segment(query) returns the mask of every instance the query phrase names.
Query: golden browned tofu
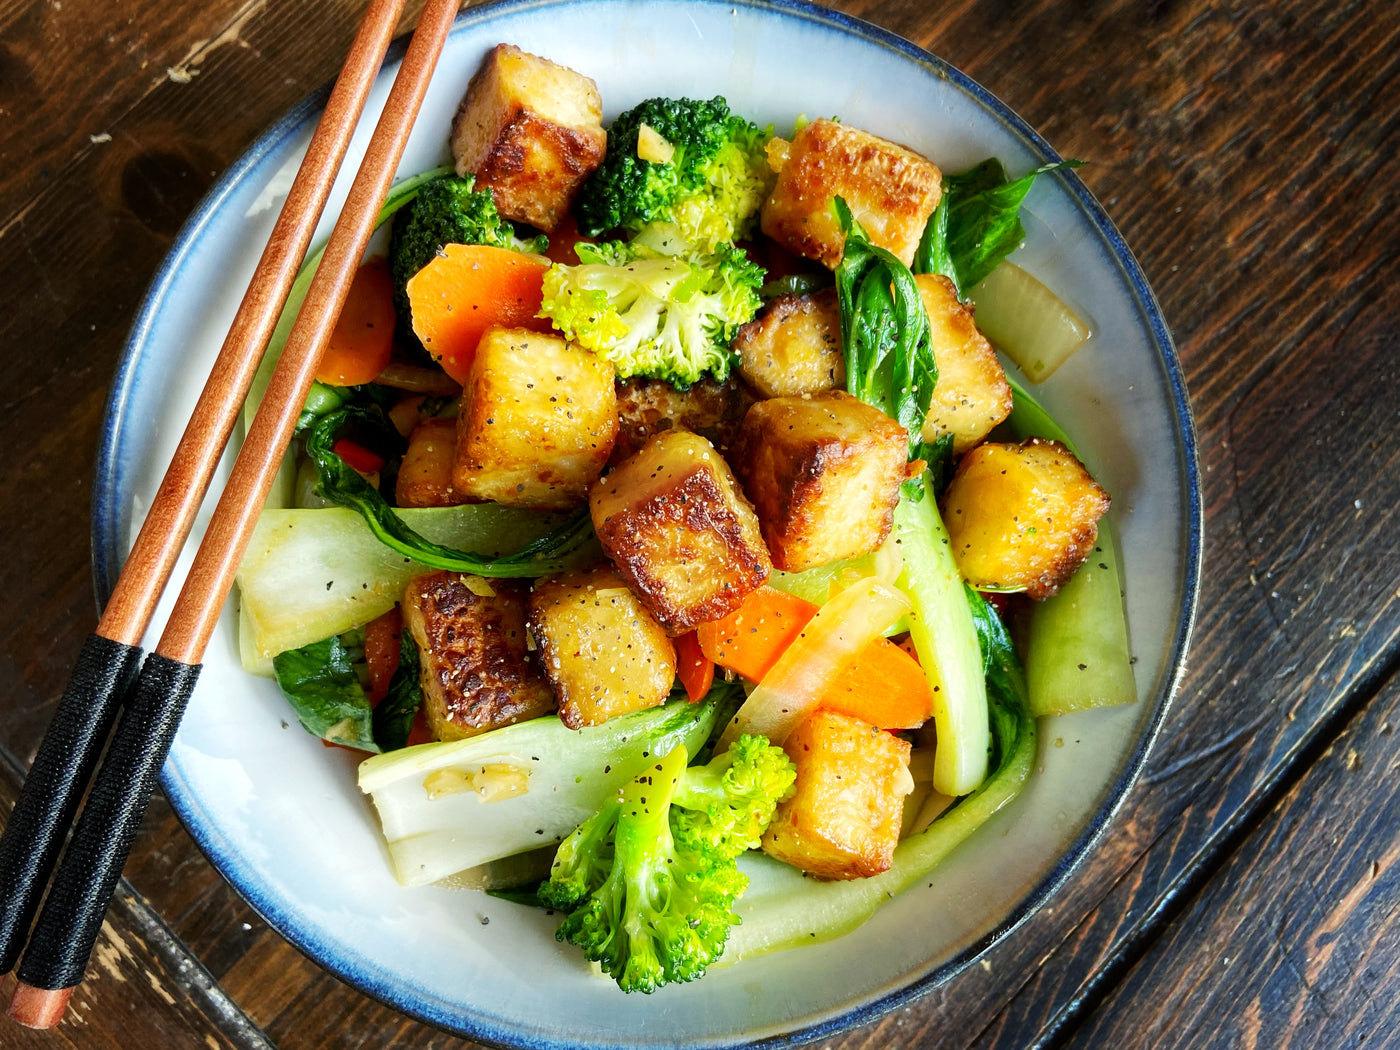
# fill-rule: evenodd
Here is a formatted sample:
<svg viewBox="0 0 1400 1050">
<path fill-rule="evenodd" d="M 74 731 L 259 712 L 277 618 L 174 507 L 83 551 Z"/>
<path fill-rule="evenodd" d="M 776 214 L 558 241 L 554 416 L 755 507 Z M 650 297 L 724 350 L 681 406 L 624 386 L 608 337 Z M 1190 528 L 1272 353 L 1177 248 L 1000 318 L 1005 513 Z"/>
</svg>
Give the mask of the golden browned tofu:
<svg viewBox="0 0 1400 1050">
<path fill-rule="evenodd" d="M 458 418 L 456 455 L 452 482 L 457 492 L 470 499 L 546 509 L 566 509 L 580 504 L 606 464 L 618 430 L 613 368 L 605 359 L 567 343 L 562 337 L 519 329 L 490 328 L 483 335 L 469 373 Z"/>
<path fill-rule="evenodd" d="M 729 447 L 737 433 L 745 413 L 755 399 L 733 376 L 722 383 L 707 378 L 682 391 L 665 380 L 636 377 L 618 383 L 616 389 L 619 418 L 619 434 L 610 460 L 615 464 L 636 453 L 654 433 L 675 429 L 700 434 L 722 451 Z"/>
<path fill-rule="evenodd" d="M 579 184 L 603 161 L 607 138 L 601 122 L 601 100 L 594 80 L 570 69 L 507 44 L 500 44 L 488 55 L 480 70 L 474 75 L 452 124 L 450 144 L 458 175 L 475 174 L 479 186 L 490 189 L 500 214 L 551 233 L 569 210 Z"/>
<path fill-rule="evenodd" d="M 812 875 L 828 879 L 850 879 L 874 876 L 890 868 L 900 832 L 903 801 L 915 786 L 908 770 L 910 743 L 851 716 L 821 710 L 804 719 L 790 734 L 782 746 L 797 768 L 794 796 L 780 804 L 761 844 L 765 852 Z"/>
<path fill-rule="evenodd" d="M 842 197 L 873 243 L 890 251 L 909 266 L 924 229 L 941 196 L 941 172 L 930 160 L 873 134 L 823 118 L 803 126 L 789 143 L 774 188 L 761 210 L 761 229 L 768 236 L 797 255 L 818 260 L 833 270 L 844 252 L 844 235 L 831 205 L 832 197 Z M 782 157 L 781 151 L 770 151 L 770 155 Z"/>
<path fill-rule="evenodd" d="M 745 492 L 755 508 L 768 549 L 777 568 L 794 572 L 872 551 L 885 541 L 906 472 L 909 440 L 906 430 L 879 410 L 840 390 L 804 397 L 786 397 L 757 402 L 748 412 L 731 456 Z"/>
<path fill-rule="evenodd" d="M 564 574 L 540 582 L 529 599 L 530 629 L 539 647 L 541 665 L 558 699 L 560 719 L 571 728 L 596 725 L 618 715 L 659 705 L 667 698 L 676 678 L 676 656 L 674 646 L 664 629 L 644 607 L 612 566 L 606 565 L 591 571 Z"/>
<path fill-rule="evenodd" d="M 526 628 L 527 587 L 523 583 L 442 571 L 415 577 L 407 586 L 402 607 L 405 624 L 419 647 L 424 710 L 429 730 L 440 740 L 460 739 L 549 713 L 556 707 L 548 685 L 528 650 Z"/>
<path fill-rule="evenodd" d="M 815 393 L 840 387 L 845 379 L 838 306 L 834 287 L 807 296 L 785 295 L 776 298 L 756 317 L 739 330 L 732 344 L 740 359 L 740 373 L 765 399 Z"/>
<path fill-rule="evenodd" d="M 412 432 L 397 476 L 395 492 L 397 504 L 401 507 L 437 507 L 458 505 L 467 501 L 453 489 L 452 480 L 456 441 L 456 420 L 435 418 L 420 421 Z"/>
<path fill-rule="evenodd" d="M 993 590 L 1024 590 L 1031 598 L 1042 599 L 1054 595 L 1092 552 L 1097 536 L 1097 521 L 1108 510 L 1110 498 L 1072 453 L 1058 442 L 1033 437 L 1020 445 L 985 443 L 964 456 L 943 497 L 943 515 L 959 568 L 973 588 Z"/>
<path fill-rule="evenodd" d="M 977 444 L 1010 414 L 1013 406 L 1011 390 L 993 348 L 977 328 L 970 310 L 959 301 L 952 282 L 942 275 L 918 274 L 915 278 L 931 324 L 931 343 L 938 371 L 938 379 L 922 431 L 923 440 L 931 443 L 946 433 L 953 434 L 953 453 L 960 455 Z"/>
<path fill-rule="evenodd" d="M 687 431 L 669 430 L 651 437 L 642 449 L 593 486 L 590 495 L 591 516 L 602 547 L 634 592 L 671 635 L 681 634 L 700 623 L 719 618 L 735 610 L 744 597 L 767 579 L 772 565 L 755 517 L 728 465 L 709 441 Z"/>
</svg>

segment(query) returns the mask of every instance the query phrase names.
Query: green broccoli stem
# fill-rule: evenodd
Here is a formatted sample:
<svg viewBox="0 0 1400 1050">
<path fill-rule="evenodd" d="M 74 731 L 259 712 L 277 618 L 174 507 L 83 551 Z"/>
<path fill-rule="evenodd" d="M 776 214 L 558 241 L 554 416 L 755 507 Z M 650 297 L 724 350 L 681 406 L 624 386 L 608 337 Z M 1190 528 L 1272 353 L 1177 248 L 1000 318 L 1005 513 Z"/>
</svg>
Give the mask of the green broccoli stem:
<svg viewBox="0 0 1400 1050">
<path fill-rule="evenodd" d="M 606 881 L 613 854 L 605 842 L 616 825 L 621 803 L 616 796 L 588 818 L 560 844 L 555 854 L 549 878 L 539 887 L 538 896 L 548 906 L 565 910 L 572 908 Z"/>
<path fill-rule="evenodd" d="M 619 796 L 621 815 L 616 832 L 613 878 L 623 878 L 626 884 L 622 929 L 627 937 L 622 957 L 604 961 L 605 968 L 617 978 L 623 991 L 649 991 L 669 979 L 669 965 L 659 946 L 658 917 L 666 912 L 670 897 L 668 882 L 676 877 L 669 869 L 674 849 L 669 820 L 671 801 L 688 759 L 685 747 L 679 746 L 623 788 Z"/>
</svg>

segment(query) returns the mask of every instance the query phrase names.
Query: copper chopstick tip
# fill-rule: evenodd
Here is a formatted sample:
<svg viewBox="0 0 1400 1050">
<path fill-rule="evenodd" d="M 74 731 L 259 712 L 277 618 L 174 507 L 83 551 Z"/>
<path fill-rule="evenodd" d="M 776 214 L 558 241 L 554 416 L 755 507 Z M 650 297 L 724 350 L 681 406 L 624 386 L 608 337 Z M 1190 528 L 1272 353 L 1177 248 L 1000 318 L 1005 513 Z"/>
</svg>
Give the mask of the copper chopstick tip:
<svg viewBox="0 0 1400 1050">
<path fill-rule="evenodd" d="M 62 1019 L 70 999 L 75 989 L 71 987 L 53 990 L 36 988 L 19 981 L 14 991 L 8 1010 L 8 1016 L 12 1021 L 30 1028 L 43 1030 L 55 1027 Z"/>
</svg>

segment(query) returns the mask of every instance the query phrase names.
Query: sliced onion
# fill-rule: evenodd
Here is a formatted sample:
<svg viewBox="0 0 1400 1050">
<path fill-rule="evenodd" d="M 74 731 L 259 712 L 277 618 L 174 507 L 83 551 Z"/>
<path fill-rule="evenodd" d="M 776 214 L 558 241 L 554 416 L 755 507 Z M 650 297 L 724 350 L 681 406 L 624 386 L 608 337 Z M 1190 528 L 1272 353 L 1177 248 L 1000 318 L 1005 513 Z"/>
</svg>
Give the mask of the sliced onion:
<svg viewBox="0 0 1400 1050">
<path fill-rule="evenodd" d="M 975 320 L 982 333 L 1015 364 L 1032 384 L 1042 382 L 1090 337 L 1090 326 L 1049 288 L 1028 272 L 1009 262 L 1004 262 L 968 292 L 968 298 L 976 305 Z"/>
<path fill-rule="evenodd" d="M 869 578 L 844 589 L 822 607 L 749 696 L 723 733 L 716 748 L 721 752 L 742 734 L 760 733 L 779 745 L 797 725 L 816 705 L 845 660 L 856 653 L 911 609 L 906 595 L 874 578 Z"/>
</svg>

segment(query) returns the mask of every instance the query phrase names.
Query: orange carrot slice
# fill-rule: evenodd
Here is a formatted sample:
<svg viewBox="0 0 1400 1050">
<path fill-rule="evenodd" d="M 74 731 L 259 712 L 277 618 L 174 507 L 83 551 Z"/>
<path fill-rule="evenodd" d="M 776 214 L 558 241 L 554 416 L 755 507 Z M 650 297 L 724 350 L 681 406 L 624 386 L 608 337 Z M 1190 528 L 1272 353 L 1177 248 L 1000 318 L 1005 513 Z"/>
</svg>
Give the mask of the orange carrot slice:
<svg viewBox="0 0 1400 1050">
<path fill-rule="evenodd" d="M 359 266 L 322 358 L 317 374 L 317 380 L 330 385 L 351 386 L 372 382 L 388 362 L 391 354 L 395 321 L 392 280 L 384 257 L 374 257 Z"/>
<path fill-rule="evenodd" d="M 932 694 L 926 677 L 917 660 L 886 638 L 876 638 L 847 660 L 823 691 L 817 708 L 848 714 L 885 729 L 913 728 L 928 720 L 932 710 Z M 817 606 L 799 597 L 765 586 L 751 593 L 736 611 L 717 621 L 699 625 L 696 635 L 700 648 L 713 662 L 753 681 L 761 682 L 784 652 L 792 644 L 817 612 Z"/>
<path fill-rule="evenodd" d="M 407 283 L 413 330 L 428 351 L 455 381 L 464 384 L 482 334 L 491 326 L 523 327 L 539 331 L 550 331 L 550 322 L 536 317 L 542 301 L 542 278 L 550 263 L 544 258 L 490 246 L 449 244 Z"/>
<path fill-rule="evenodd" d="M 817 611 L 817 606 L 801 598 L 765 585 L 750 593 L 735 611 L 718 620 L 698 625 L 697 638 L 703 653 L 716 663 L 752 681 L 761 681 L 785 649 L 793 642 Z"/>
<path fill-rule="evenodd" d="M 402 629 L 402 618 L 398 605 L 366 624 L 364 630 L 364 652 L 369 674 L 368 697 L 372 705 L 376 705 L 387 696 L 392 679 L 398 667 L 400 656 L 400 637 Z"/>
<path fill-rule="evenodd" d="M 822 694 L 820 709 L 841 713 L 863 720 L 883 729 L 910 729 L 923 724 L 932 714 L 932 698 L 928 681 L 920 664 L 899 646 L 885 638 L 879 638 L 869 644 L 844 665 Z"/>
<path fill-rule="evenodd" d="M 688 698 L 692 703 L 700 702 L 708 693 L 713 685 L 715 664 L 703 651 L 696 636 L 696 632 L 692 631 L 673 639 L 676 652 L 677 674 L 686 690 Z"/>
</svg>

